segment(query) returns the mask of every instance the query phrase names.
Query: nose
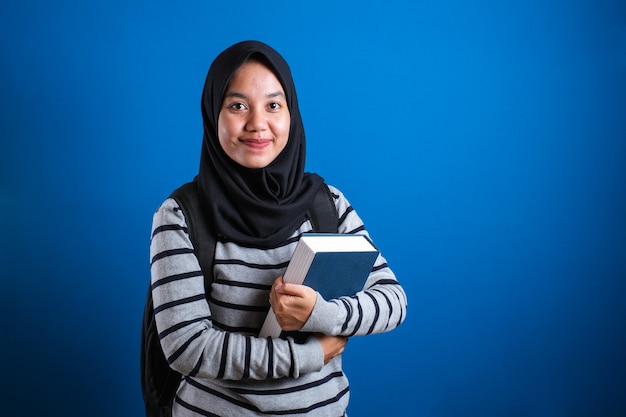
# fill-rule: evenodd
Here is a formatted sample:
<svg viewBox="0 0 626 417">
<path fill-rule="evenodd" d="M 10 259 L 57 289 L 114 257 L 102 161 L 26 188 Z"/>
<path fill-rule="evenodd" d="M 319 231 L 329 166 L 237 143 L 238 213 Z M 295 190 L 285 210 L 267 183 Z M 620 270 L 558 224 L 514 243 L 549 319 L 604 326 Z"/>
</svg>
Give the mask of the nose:
<svg viewBox="0 0 626 417">
<path fill-rule="evenodd" d="M 246 125 L 246 131 L 262 131 L 267 129 L 267 121 L 264 114 L 263 110 L 256 108 L 258 109 L 252 109 L 249 114 Z"/>
</svg>

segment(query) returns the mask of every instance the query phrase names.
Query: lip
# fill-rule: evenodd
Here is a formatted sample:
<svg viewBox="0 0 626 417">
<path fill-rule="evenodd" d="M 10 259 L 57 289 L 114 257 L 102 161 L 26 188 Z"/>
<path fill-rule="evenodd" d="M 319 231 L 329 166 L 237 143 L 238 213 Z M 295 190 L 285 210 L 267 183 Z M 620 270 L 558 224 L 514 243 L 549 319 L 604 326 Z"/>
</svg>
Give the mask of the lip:
<svg viewBox="0 0 626 417">
<path fill-rule="evenodd" d="M 240 142 L 244 144 L 244 145 L 252 148 L 259 149 L 267 147 L 272 141 L 271 139 L 263 138 L 243 138 L 238 140 L 240 141 Z"/>
</svg>

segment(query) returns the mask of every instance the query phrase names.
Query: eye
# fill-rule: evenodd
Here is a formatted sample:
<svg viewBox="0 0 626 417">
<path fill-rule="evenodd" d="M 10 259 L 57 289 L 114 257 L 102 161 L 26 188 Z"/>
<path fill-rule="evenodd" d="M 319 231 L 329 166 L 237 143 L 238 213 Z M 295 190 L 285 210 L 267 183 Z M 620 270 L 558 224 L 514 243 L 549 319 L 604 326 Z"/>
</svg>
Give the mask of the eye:
<svg viewBox="0 0 626 417">
<path fill-rule="evenodd" d="M 245 110 L 246 108 L 246 107 L 243 103 L 239 102 L 236 102 L 229 105 L 229 107 L 233 110 L 238 111 Z"/>
<path fill-rule="evenodd" d="M 272 102 L 268 104 L 268 108 L 273 111 L 275 111 L 279 110 L 282 106 L 280 103 L 276 102 Z"/>
</svg>

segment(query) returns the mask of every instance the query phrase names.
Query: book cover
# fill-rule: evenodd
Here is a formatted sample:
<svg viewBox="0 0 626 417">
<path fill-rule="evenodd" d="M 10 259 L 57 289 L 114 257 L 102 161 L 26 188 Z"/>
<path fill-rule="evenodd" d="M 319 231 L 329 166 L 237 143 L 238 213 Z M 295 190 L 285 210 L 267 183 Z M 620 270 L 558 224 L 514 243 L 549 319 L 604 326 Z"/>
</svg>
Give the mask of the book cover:
<svg viewBox="0 0 626 417">
<path fill-rule="evenodd" d="M 285 282 L 306 285 L 318 291 L 325 300 L 353 295 L 362 290 L 377 257 L 379 252 L 365 235 L 353 234 L 303 234 L 297 245 L 283 278 Z M 281 335 L 282 331 L 271 308 L 258 337 L 277 337 Z"/>
</svg>

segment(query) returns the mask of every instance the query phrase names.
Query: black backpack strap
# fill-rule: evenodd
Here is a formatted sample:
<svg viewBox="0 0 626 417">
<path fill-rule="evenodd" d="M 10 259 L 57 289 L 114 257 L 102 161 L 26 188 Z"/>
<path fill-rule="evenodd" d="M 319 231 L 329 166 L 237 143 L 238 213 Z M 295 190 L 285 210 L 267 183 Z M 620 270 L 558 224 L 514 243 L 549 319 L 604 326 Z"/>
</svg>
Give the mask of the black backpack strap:
<svg viewBox="0 0 626 417">
<path fill-rule="evenodd" d="M 338 233 L 338 215 L 332 194 L 327 184 L 323 182 L 315 197 L 312 206 L 307 210 L 307 214 L 312 224 L 314 232 L 321 233 Z"/>
<path fill-rule="evenodd" d="M 179 205 L 183 212 L 188 227 L 190 239 L 193 245 L 195 254 L 198 260 L 205 279 L 205 290 L 208 296 L 213 278 L 213 262 L 216 244 L 216 236 L 212 233 L 204 208 L 204 202 L 199 198 L 197 181 L 195 180 L 185 184 L 177 189 L 170 195 Z"/>
<path fill-rule="evenodd" d="M 147 417 L 163 417 L 171 409 L 172 401 L 181 377 L 179 373 L 170 368 L 160 345 L 154 314 L 151 287 L 149 286 L 144 310 L 142 330 L 141 359 L 140 365 L 142 390 Z"/>
<path fill-rule="evenodd" d="M 172 403 L 182 375 L 170 368 L 160 345 L 154 315 L 151 289 L 149 287 L 144 313 L 142 333 L 141 362 L 142 387 L 147 417 L 162 417 L 171 416 Z M 188 232 L 194 248 L 194 252 L 199 261 L 204 276 L 207 298 L 213 278 L 213 262 L 216 240 L 204 215 L 203 204 L 198 195 L 197 182 L 192 181 L 176 189 L 170 196 L 176 201 L 183 212 L 188 228 Z"/>
</svg>

